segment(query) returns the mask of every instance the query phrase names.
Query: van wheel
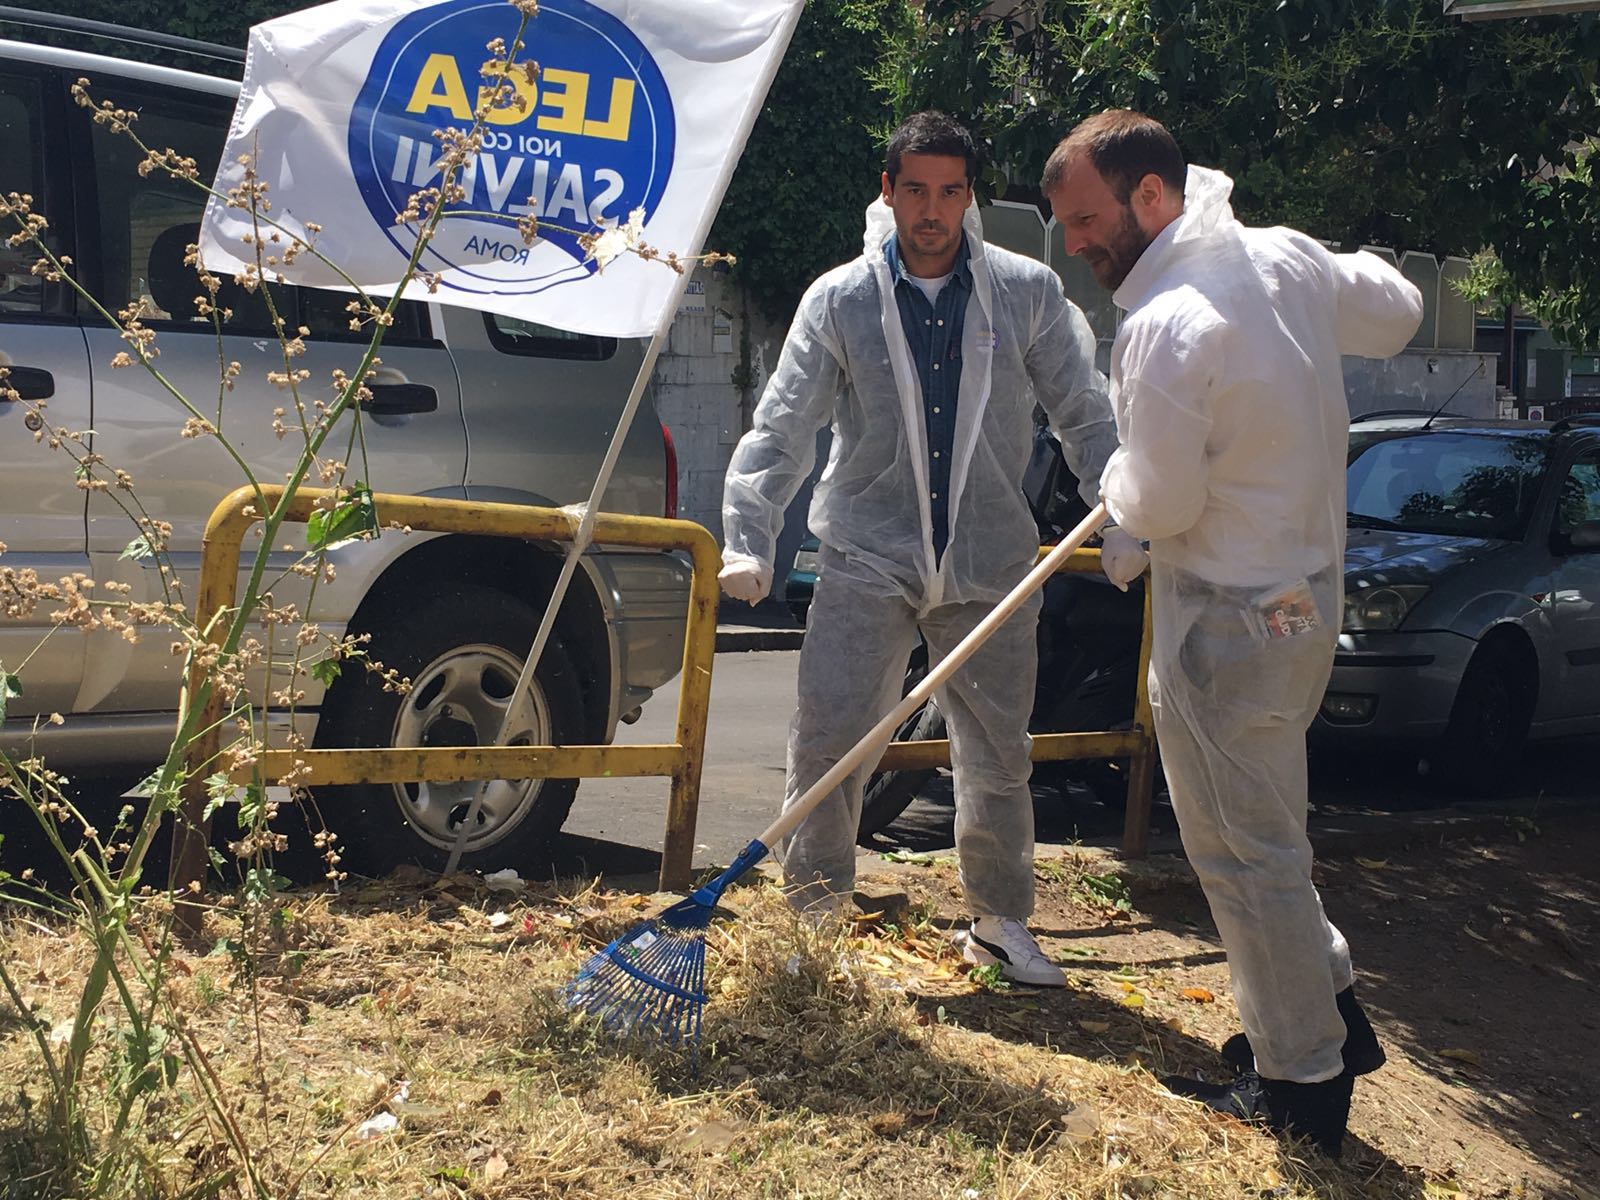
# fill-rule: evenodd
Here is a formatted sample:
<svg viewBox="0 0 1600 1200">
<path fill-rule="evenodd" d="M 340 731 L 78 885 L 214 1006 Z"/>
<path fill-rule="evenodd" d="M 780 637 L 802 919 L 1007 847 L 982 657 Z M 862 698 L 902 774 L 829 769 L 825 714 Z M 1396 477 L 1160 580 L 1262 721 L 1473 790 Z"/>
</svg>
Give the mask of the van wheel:
<svg viewBox="0 0 1600 1200">
<path fill-rule="evenodd" d="M 1441 783 L 1472 795 L 1493 795 L 1504 791 L 1511 781 L 1528 733 L 1535 702 L 1536 681 L 1523 658 L 1502 641 L 1487 641 L 1477 649 L 1464 672 L 1439 751 L 1430 764 Z"/>
<path fill-rule="evenodd" d="M 474 584 L 460 583 L 435 587 L 409 602 L 399 598 L 367 625 L 369 657 L 412 681 L 405 696 L 385 691 L 376 675 L 348 661 L 325 697 L 316 738 L 318 748 L 479 746 L 494 743 L 541 614 L 513 595 Z M 448 859 L 479 782 L 424 782 L 317 787 L 315 797 L 321 818 L 339 838 L 345 868 L 375 877 L 407 862 L 439 870 Z M 559 830 L 575 800 L 576 779 L 490 780 L 463 850 L 462 867 L 520 867 Z M 579 740 L 582 728 L 582 696 L 577 674 L 561 641 L 552 635 L 541 656 L 519 726 L 507 741 L 519 745 L 559 745 Z"/>
</svg>

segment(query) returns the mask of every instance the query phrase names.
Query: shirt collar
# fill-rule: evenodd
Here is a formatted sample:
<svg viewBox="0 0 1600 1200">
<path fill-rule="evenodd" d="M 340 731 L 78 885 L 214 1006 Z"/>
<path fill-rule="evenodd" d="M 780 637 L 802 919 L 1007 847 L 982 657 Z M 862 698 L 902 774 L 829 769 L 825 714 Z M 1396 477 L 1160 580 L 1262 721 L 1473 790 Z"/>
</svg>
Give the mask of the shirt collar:
<svg viewBox="0 0 1600 1200">
<path fill-rule="evenodd" d="M 908 283 L 912 278 L 906 270 L 898 248 L 898 233 L 889 235 L 884 244 L 884 255 L 896 286 L 904 282 Z M 952 279 L 957 280 L 970 289 L 972 285 L 972 276 L 970 266 L 970 248 L 967 236 L 964 231 L 952 272 Z"/>
</svg>

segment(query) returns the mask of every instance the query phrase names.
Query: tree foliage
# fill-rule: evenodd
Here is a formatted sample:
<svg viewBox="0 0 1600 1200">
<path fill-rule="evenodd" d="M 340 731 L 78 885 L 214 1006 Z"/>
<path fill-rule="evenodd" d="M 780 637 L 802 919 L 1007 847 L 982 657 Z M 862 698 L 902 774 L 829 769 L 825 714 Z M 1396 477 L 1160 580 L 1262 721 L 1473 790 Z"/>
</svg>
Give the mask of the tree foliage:
<svg viewBox="0 0 1600 1200">
<path fill-rule="evenodd" d="M 739 256 L 733 273 L 768 318 L 786 317 L 811 279 L 860 252 L 864 210 L 878 191 L 883 162 L 882 137 L 891 117 L 886 97 L 874 88 L 870 78 L 888 42 L 910 31 L 909 11 L 902 0 L 810 0 L 755 126 L 715 223 L 710 244 Z"/>
<path fill-rule="evenodd" d="M 1600 52 L 1600 20 L 1594 15 L 1469 24 L 1444 15 L 1438 0 L 1206 0 L 1029 0 L 1009 8 L 979 0 L 925 0 L 917 27 L 898 41 L 879 75 L 897 112 L 945 105 L 971 119 L 1015 184 L 1033 185 L 1054 142 L 1082 118 L 1111 105 L 1141 109 L 1168 124 L 1192 161 L 1218 166 L 1236 180 L 1235 207 L 1247 222 L 1290 224 L 1331 240 L 1455 254 L 1497 246 L 1513 277 L 1575 287 L 1573 303 L 1595 314 L 1600 294 L 1577 298 L 1595 276 L 1554 279 L 1555 259 L 1573 245 L 1600 245 L 1600 210 L 1575 174 L 1561 183 L 1539 182 L 1549 168 L 1576 169 L 1576 149 L 1600 133 L 1595 84 Z"/>
<path fill-rule="evenodd" d="M 58 0 L 53 8 L 58 14 L 158 32 L 243 49 L 251 26 L 309 5 L 298 0 L 234 0 L 226 5 L 207 0 Z M 148 60 L 238 78 L 241 69 L 238 65 L 141 47 L 140 56 Z M 104 47 L 92 38 L 87 45 L 79 34 L 50 38 L 61 44 L 98 51 Z"/>
</svg>

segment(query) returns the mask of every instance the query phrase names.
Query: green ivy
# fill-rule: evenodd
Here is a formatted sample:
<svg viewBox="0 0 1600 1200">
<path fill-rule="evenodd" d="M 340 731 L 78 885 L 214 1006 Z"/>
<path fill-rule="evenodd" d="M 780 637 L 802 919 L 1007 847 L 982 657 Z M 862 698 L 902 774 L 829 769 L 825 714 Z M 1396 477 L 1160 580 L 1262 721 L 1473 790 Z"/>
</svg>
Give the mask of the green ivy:
<svg viewBox="0 0 1600 1200">
<path fill-rule="evenodd" d="M 820 274 L 860 253 L 865 209 L 879 192 L 883 161 L 883 134 L 893 118 L 887 101 L 870 80 L 887 45 L 911 28 L 905 0 L 809 0 L 732 180 L 711 234 L 710 247 L 739 256 L 733 274 L 757 308 L 771 320 L 786 319 L 807 285 Z"/>
<path fill-rule="evenodd" d="M 1333 240 L 1457 255 L 1497 246 L 1514 279 L 1566 289 L 1576 306 L 1600 315 L 1600 277 L 1592 269 L 1558 272 L 1558 257 L 1575 267 L 1592 264 L 1592 254 L 1568 255 L 1600 244 L 1600 212 L 1578 177 L 1547 185 L 1537 178 L 1545 164 L 1575 168 L 1574 150 L 1600 135 L 1595 66 L 1600 62 L 1600 19 L 1595 14 L 1471 24 L 1444 15 L 1439 0 L 1205 0 L 1043 0 L 1027 6 L 991 6 L 980 0 L 924 0 L 916 26 L 896 41 L 878 76 L 896 112 L 943 105 L 970 118 L 1019 193 L 1031 196 L 1051 147 L 1080 119 L 1111 105 L 1140 109 L 1167 123 L 1192 161 L 1218 166 L 1236 179 L 1235 208 L 1247 222 L 1292 225 Z"/>
</svg>

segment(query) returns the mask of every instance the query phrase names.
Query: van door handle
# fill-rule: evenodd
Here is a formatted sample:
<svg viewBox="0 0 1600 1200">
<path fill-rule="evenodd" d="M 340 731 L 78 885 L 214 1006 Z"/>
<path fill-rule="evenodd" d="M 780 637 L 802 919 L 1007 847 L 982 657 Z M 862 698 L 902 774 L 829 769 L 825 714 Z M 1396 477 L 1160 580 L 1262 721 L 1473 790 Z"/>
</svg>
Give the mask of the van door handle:
<svg viewBox="0 0 1600 1200">
<path fill-rule="evenodd" d="M 361 409 L 375 415 L 406 415 L 437 411 L 438 399 L 435 389 L 431 386 L 411 383 L 372 383 L 367 385 L 371 396 L 361 402 Z"/>
<path fill-rule="evenodd" d="M 8 374 L 0 386 L 7 386 L 15 391 L 22 400 L 48 400 L 55 395 L 53 374 L 48 370 L 23 366 L 8 366 Z M 10 399 L 9 394 L 0 399 Z"/>
</svg>

